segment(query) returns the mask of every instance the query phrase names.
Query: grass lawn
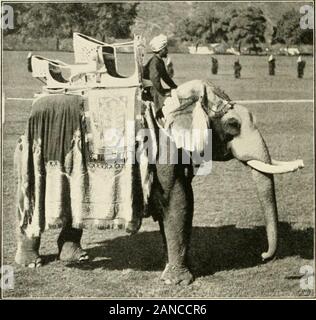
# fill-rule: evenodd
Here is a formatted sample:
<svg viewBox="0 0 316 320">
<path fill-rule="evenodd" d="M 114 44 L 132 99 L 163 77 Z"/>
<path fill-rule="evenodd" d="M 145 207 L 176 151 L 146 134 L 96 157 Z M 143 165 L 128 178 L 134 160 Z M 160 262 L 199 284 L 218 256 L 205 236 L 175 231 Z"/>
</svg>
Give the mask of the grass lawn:
<svg viewBox="0 0 316 320">
<path fill-rule="evenodd" d="M 213 163 L 212 175 L 195 178 L 193 184 L 195 195 L 195 211 L 191 255 L 191 262 L 196 281 L 188 287 L 169 286 L 159 283 L 159 277 L 164 267 L 162 245 L 158 227 L 151 218 L 145 219 L 139 233 L 130 237 L 123 231 L 106 231 L 88 230 L 84 233 L 83 246 L 94 260 L 86 264 L 66 264 L 55 260 L 57 250 L 56 241 L 59 230 L 49 230 L 43 234 L 41 251 L 48 264 L 38 270 L 24 269 L 14 264 L 15 242 L 15 190 L 13 166 L 13 154 L 17 138 L 23 133 L 31 107 L 31 101 L 6 101 L 3 135 L 3 263 L 15 267 L 15 289 L 4 291 L 4 297 L 200 297 L 204 298 L 219 297 L 293 297 L 312 296 L 313 292 L 300 289 L 300 266 L 314 264 L 314 185 L 313 120 L 314 112 L 312 103 L 302 103 L 252 104 L 247 107 L 253 112 L 273 158 L 282 160 L 303 159 L 306 167 L 297 173 L 275 176 L 280 225 L 280 246 L 277 259 L 264 265 L 260 261 L 260 255 L 266 248 L 266 240 L 263 215 L 254 188 L 249 168 L 243 166 L 235 160 L 225 163 Z M 210 78 L 227 92 L 233 100 L 269 99 L 313 99 L 313 61 L 309 56 L 304 79 L 296 79 L 296 57 L 277 57 L 276 77 L 267 76 L 267 57 L 240 56 L 242 67 L 242 78 L 238 80 L 233 79 L 233 63 L 235 58 L 231 56 L 219 56 L 219 75 L 210 74 L 210 57 L 202 55 L 187 55 L 173 54 L 172 58 L 175 66 L 175 81 L 179 84 L 192 79 Z M 35 92 L 40 91 L 41 85 L 27 72 L 26 59 L 27 52 L 3 52 L 3 81 L 5 96 L 31 98 Z M 72 53 L 43 53 L 43 55 L 72 63 Z M 121 67 L 129 72 L 128 55 L 121 55 Z"/>
</svg>

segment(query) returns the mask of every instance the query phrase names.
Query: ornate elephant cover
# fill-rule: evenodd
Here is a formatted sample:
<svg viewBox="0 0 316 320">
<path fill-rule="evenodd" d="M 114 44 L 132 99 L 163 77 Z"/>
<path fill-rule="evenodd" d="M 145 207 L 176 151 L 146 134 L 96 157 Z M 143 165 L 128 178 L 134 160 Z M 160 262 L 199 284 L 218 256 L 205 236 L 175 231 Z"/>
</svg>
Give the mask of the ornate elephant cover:
<svg viewBox="0 0 316 320">
<path fill-rule="evenodd" d="M 135 232 L 140 228 L 144 205 L 142 170 L 138 164 L 132 162 L 135 155 L 135 137 L 141 125 L 139 120 L 141 107 L 138 88 L 92 89 L 86 96 L 58 94 L 44 96 L 34 101 L 28 122 L 25 135 L 20 138 L 15 155 L 15 161 L 18 171 L 18 212 L 21 216 L 21 227 L 30 236 L 37 236 L 46 229 L 59 227 L 71 223 L 73 227 L 80 228 L 91 225 L 101 228 L 124 228 L 129 232 Z"/>
</svg>

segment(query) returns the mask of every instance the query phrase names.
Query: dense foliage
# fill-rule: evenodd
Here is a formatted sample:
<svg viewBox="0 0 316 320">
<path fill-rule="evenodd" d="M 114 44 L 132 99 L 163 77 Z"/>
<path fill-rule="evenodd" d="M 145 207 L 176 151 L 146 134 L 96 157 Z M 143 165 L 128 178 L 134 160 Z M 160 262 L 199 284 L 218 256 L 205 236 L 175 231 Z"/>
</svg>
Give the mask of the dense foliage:
<svg viewBox="0 0 316 320">
<path fill-rule="evenodd" d="M 90 35 L 104 41 L 111 39 L 122 39 L 131 38 L 134 33 L 141 34 L 148 39 L 157 34 L 164 33 L 175 41 L 189 43 L 194 45 L 224 42 L 240 49 L 241 44 L 255 49 L 263 43 L 284 43 L 288 45 L 297 44 L 313 44 L 313 29 L 300 29 L 299 22 L 301 15 L 298 8 L 289 5 L 275 6 L 265 3 L 256 3 L 252 5 L 248 3 L 240 3 L 236 4 L 230 3 L 192 2 L 125 2 L 122 3 L 10 3 L 14 10 L 14 29 L 4 29 L 4 36 L 11 34 L 21 37 L 24 42 L 31 39 L 44 38 L 55 38 L 57 50 L 61 40 L 71 38 L 74 31 Z"/>
<path fill-rule="evenodd" d="M 277 23 L 276 30 L 274 37 L 274 42 L 283 43 L 288 45 L 304 43 L 303 44 L 313 44 L 313 29 L 302 29 L 300 26 L 300 21 L 301 17 L 300 13 L 296 10 L 293 9 L 286 12 Z"/>
</svg>

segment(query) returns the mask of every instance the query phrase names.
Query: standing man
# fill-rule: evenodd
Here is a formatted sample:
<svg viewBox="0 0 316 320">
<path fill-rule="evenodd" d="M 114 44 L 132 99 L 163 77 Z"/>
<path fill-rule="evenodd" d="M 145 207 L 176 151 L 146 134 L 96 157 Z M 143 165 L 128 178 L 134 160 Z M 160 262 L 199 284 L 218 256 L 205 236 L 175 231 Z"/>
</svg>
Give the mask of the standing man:
<svg viewBox="0 0 316 320">
<path fill-rule="evenodd" d="M 242 67 L 239 61 L 239 59 L 237 59 L 234 63 L 234 74 L 236 79 L 239 79 L 241 75 L 241 71 Z"/>
<path fill-rule="evenodd" d="M 298 78 L 303 78 L 304 72 L 304 70 L 306 63 L 304 60 L 302 60 L 301 56 L 299 56 L 297 62 L 297 68 Z"/>
<path fill-rule="evenodd" d="M 212 67 L 211 68 L 212 74 L 217 74 L 218 72 L 218 60 L 216 58 L 212 57 L 211 59 L 212 63 Z"/>
<path fill-rule="evenodd" d="M 161 118 L 163 116 L 162 112 L 162 108 L 164 104 L 165 99 L 171 94 L 171 89 L 176 89 L 177 86 L 168 74 L 163 58 L 167 58 L 168 54 L 167 41 L 167 37 L 161 34 L 160 36 L 154 37 L 150 43 L 150 47 L 154 54 L 147 63 L 144 67 L 143 74 L 144 83 L 144 87 L 143 100 L 149 100 L 154 101 L 155 109 L 157 118 Z M 164 88 L 162 85 L 161 80 L 170 87 L 168 89 Z"/>
<path fill-rule="evenodd" d="M 273 55 L 270 55 L 269 59 L 268 60 L 269 71 L 269 75 L 275 75 L 275 71 L 276 65 L 275 61 L 276 61 Z"/>
</svg>

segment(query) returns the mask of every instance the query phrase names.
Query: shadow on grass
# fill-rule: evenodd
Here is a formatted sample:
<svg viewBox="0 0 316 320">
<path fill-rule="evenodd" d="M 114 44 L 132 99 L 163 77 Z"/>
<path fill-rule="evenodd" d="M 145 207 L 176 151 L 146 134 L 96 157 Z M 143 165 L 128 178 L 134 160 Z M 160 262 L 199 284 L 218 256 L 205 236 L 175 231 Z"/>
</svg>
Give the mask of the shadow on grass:
<svg viewBox="0 0 316 320">
<path fill-rule="evenodd" d="M 210 275 L 218 271 L 247 268 L 261 264 L 261 253 L 266 250 L 266 233 L 264 227 L 249 228 L 237 228 L 233 226 L 213 227 L 193 227 L 190 257 L 192 270 L 196 276 L 203 276 Z M 96 246 L 87 250 L 92 260 L 83 264 L 68 264 L 67 267 L 73 267 L 85 270 L 93 270 L 99 268 L 110 270 L 121 270 L 129 268 L 137 270 L 148 271 L 162 271 L 164 267 L 164 255 L 160 233 L 157 231 L 152 232 L 144 232 L 129 236 L 120 237 L 102 242 L 98 242 Z M 287 223 L 283 222 L 279 224 L 279 248 L 277 256 L 280 259 L 292 256 L 299 256 L 305 259 L 313 259 L 313 238 L 314 230 L 310 228 L 303 230 L 295 230 Z"/>
<path fill-rule="evenodd" d="M 51 254 L 49 255 L 41 255 L 41 257 L 43 261 L 43 263 L 44 265 L 57 261 L 57 255 L 55 254 Z"/>
</svg>

